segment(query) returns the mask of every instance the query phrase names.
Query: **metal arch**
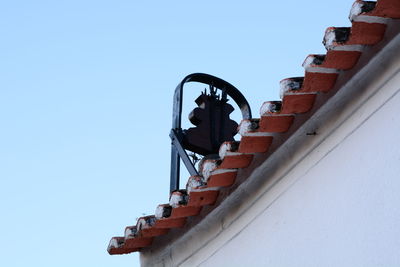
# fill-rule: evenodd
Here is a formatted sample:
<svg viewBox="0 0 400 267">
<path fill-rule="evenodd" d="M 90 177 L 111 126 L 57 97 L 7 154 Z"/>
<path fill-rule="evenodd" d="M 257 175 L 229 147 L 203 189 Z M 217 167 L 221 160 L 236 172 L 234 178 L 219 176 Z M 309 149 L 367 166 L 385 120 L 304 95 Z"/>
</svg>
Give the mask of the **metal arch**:
<svg viewBox="0 0 400 267">
<path fill-rule="evenodd" d="M 178 85 L 175 90 L 174 97 L 173 112 L 173 116 L 172 129 L 177 129 L 181 128 L 181 120 L 183 92 L 183 88 L 185 83 L 192 82 L 198 82 L 206 84 L 211 85 L 219 89 L 224 89 L 229 96 L 234 100 L 241 110 L 243 119 L 251 119 L 251 110 L 249 105 L 247 101 L 240 91 L 235 87 L 231 84 L 217 77 L 208 74 L 202 73 L 194 73 L 185 77 Z"/>
<path fill-rule="evenodd" d="M 182 145 L 182 136 L 181 121 L 183 98 L 183 89 L 185 84 L 189 82 L 198 82 L 207 84 L 221 90 L 232 98 L 239 107 L 241 111 L 243 119 L 251 119 L 251 109 L 246 99 L 238 89 L 231 84 L 217 77 L 208 74 L 200 73 L 194 73 L 187 76 L 179 83 L 174 92 L 173 105 L 173 113 L 172 128 L 170 133 L 171 143 L 171 162 L 170 185 L 170 192 L 179 189 L 180 167 L 180 158 L 183 161 L 191 176 L 198 175 L 197 171 L 188 156 Z"/>
</svg>

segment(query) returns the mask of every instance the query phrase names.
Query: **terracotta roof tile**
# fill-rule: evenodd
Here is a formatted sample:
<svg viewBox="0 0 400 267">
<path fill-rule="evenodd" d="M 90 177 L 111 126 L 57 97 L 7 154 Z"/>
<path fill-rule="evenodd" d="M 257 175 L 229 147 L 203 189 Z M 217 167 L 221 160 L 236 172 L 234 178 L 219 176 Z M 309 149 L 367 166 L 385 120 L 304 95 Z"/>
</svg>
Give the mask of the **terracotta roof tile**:
<svg viewBox="0 0 400 267">
<path fill-rule="evenodd" d="M 245 168 L 249 166 L 254 156 L 253 154 L 249 154 L 239 153 L 235 155 L 229 155 L 225 156 L 219 168 L 224 169 L 234 169 Z"/>
<path fill-rule="evenodd" d="M 322 105 L 314 106 L 318 97 L 340 89 L 335 87 L 338 79 L 342 74 L 356 66 L 366 46 L 376 45 L 384 39 L 388 21 L 400 18 L 400 0 L 361 1 L 357 0 L 352 6 L 349 17 L 352 23 L 352 27 L 329 27 L 324 34 L 323 43 L 327 51 L 326 55 L 308 55 L 303 64 L 305 71 L 304 77 L 298 77 L 288 78 L 281 81 L 281 95 L 282 101 L 270 101 L 264 102 L 260 109 L 260 119 L 243 120 L 239 126 L 239 132 L 242 136 L 241 141 L 226 142 L 221 145 L 219 152 L 219 157 L 204 160 L 200 165 L 199 176 L 190 177 L 185 189 L 172 192 L 168 204 L 157 205 L 155 215 L 142 217 L 138 219 L 136 226 L 128 226 L 125 230 L 125 237 L 113 237 L 110 241 L 108 248 L 109 254 L 126 254 L 151 246 L 158 236 L 168 235 L 169 229 L 184 227 L 189 217 L 200 215 L 204 217 L 211 209 L 203 207 L 220 203 L 230 190 L 220 194 L 221 190 L 232 187 L 244 179 L 238 179 L 239 174 L 244 171 L 248 174 L 254 167 L 252 163 L 255 155 L 262 154 L 267 156 L 276 139 L 281 139 L 297 129 L 293 128 L 299 116 L 310 116 L 312 110 Z"/>
<path fill-rule="evenodd" d="M 281 113 L 284 114 L 296 114 L 305 113 L 311 110 L 314 104 L 316 97 L 316 93 L 287 93 L 283 98 L 282 109 Z"/>
<path fill-rule="evenodd" d="M 294 120 L 295 115 L 266 115 L 261 117 L 259 124 L 259 130 L 260 132 L 281 133 L 287 132 L 292 124 Z"/>
<path fill-rule="evenodd" d="M 171 218 L 178 218 L 194 216 L 198 215 L 201 211 L 202 207 L 201 206 L 197 207 L 191 206 L 183 206 L 179 207 L 172 209 Z"/>
<path fill-rule="evenodd" d="M 380 0 L 376 2 L 370 1 L 361 1 L 357 0 L 354 4 L 351 11 L 359 15 L 370 16 L 375 16 L 379 17 L 392 18 L 396 19 L 400 18 L 400 8 L 399 4 L 397 0 Z M 351 14 L 350 17 L 351 19 Z"/>
<path fill-rule="evenodd" d="M 177 218 L 172 217 L 168 218 L 164 218 L 157 220 L 154 226 L 154 227 L 162 229 L 181 228 L 185 225 L 186 221 L 187 218 L 185 217 Z"/>
<path fill-rule="evenodd" d="M 192 191 L 190 194 L 189 199 L 188 206 L 199 207 L 209 205 L 214 205 L 217 199 L 219 193 L 218 189 L 211 188 L 209 189 L 208 188 L 203 190 L 199 189 L 199 191 Z"/>
<path fill-rule="evenodd" d="M 213 172 L 209 179 L 208 184 L 209 187 L 225 187 L 233 185 L 235 181 L 237 174 L 237 169 L 220 169 Z"/>
<path fill-rule="evenodd" d="M 243 136 L 241 140 L 239 148 L 239 152 L 244 153 L 263 153 L 267 152 L 269 148 L 272 143 L 273 137 L 271 136 Z"/>
<path fill-rule="evenodd" d="M 125 243 L 124 241 L 123 247 L 129 251 L 129 252 L 138 250 L 141 248 L 146 247 L 151 245 L 153 241 L 153 238 L 149 237 L 135 237 L 131 238 L 125 238 Z"/>
<path fill-rule="evenodd" d="M 310 72 L 306 72 L 303 83 L 303 87 L 299 90 L 302 92 L 327 92 L 332 89 L 336 82 L 338 75 L 337 73 L 324 73 Z"/>
</svg>

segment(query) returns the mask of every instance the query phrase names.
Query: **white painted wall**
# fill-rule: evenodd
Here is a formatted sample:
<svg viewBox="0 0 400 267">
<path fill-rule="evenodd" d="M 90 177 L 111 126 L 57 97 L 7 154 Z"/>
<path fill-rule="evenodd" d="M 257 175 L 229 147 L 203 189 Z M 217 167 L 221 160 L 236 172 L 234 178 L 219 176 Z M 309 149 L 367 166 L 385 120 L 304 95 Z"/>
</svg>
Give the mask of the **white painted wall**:
<svg viewBox="0 0 400 267">
<path fill-rule="evenodd" d="M 141 253 L 142 265 L 171 266 L 400 266 L 400 55 L 400 36 L 390 45 L 337 94 L 284 145 L 243 184 L 214 211 L 185 235 L 165 248 L 156 248 Z M 304 133 L 318 126 L 318 136 L 306 137 Z M 340 102 L 348 98 L 353 100 L 339 108 Z M 279 168 L 271 170 L 280 163 Z M 300 147 L 292 148 L 301 143 Z"/>
<path fill-rule="evenodd" d="M 251 221 L 235 236 L 200 262 L 200 266 L 400 266 L 400 95 L 398 93 L 363 123 L 359 124 L 358 115 L 347 123 L 357 126 L 343 140 L 340 133 L 331 136 L 326 142 L 338 143 L 328 151 L 310 168 L 303 171 L 300 165 L 291 174 L 295 180 L 291 185 Z M 322 146 L 312 153 L 320 153 Z"/>
</svg>

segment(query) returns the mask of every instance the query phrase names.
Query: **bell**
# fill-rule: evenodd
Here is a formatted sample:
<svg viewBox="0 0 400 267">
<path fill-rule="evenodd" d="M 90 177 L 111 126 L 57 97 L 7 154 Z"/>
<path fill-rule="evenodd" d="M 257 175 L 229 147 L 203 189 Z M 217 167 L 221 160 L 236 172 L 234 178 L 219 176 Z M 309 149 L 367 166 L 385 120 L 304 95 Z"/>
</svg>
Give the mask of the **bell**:
<svg viewBox="0 0 400 267">
<path fill-rule="evenodd" d="M 192 124 L 196 126 L 183 131 L 183 147 L 186 149 L 201 155 L 217 154 L 221 144 L 226 141 L 233 141 L 237 131 L 238 124 L 234 121 L 230 119 L 230 114 L 235 110 L 231 105 L 227 103 L 226 95 L 220 98 L 212 87 L 210 87 L 210 94 L 203 92 L 195 101 L 198 106 L 189 115 L 189 119 Z"/>
</svg>

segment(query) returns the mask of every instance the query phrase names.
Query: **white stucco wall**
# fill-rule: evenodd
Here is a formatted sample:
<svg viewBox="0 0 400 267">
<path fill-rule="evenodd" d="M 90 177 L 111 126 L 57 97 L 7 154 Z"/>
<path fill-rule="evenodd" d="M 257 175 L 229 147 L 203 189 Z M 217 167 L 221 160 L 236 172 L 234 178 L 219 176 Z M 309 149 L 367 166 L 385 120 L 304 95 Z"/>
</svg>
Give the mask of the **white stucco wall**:
<svg viewBox="0 0 400 267">
<path fill-rule="evenodd" d="M 267 162 L 258 170 L 220 206 L 183 237 L 164 249 L 141 253 L 142 265 L 177 266 L 400 266 L 400 56 L 400 36 L 394 41 L 336 95 L 290 140 Z M 305 132 L 318 127 L 317 136 L 306 137 Z M 289 149 L 300 141 L 301 145 L 292 153 Z M 353 100 L 340 106 L 340 102 L 347 97 Z M 269 172 L 269 167 L 281 164 L 277 169 Z"/>
<path fill-rule="evenodd" d="M 200 262 L 200 266 L 400 266 L 400 95 L 397 94 L 360 124 L 361 114 L 356 114 L 347 122 L 355 127 L 348 133 L 341 131 L 324 141 L 331 144 L 336 143 L 331 149 L 325 151 L 326 143 L 309 155 L 320 159 L 308 168 L 302 171 L 300 164 L 287 178 L 293 182 L 277 197 L 236 235 Z M 267 195 L 260 202 L 269 203 Z M 323 151 L 323 157 L 317 156 Z M 400 82 L 396 86 L 400 88 Z"/>
</svg>

